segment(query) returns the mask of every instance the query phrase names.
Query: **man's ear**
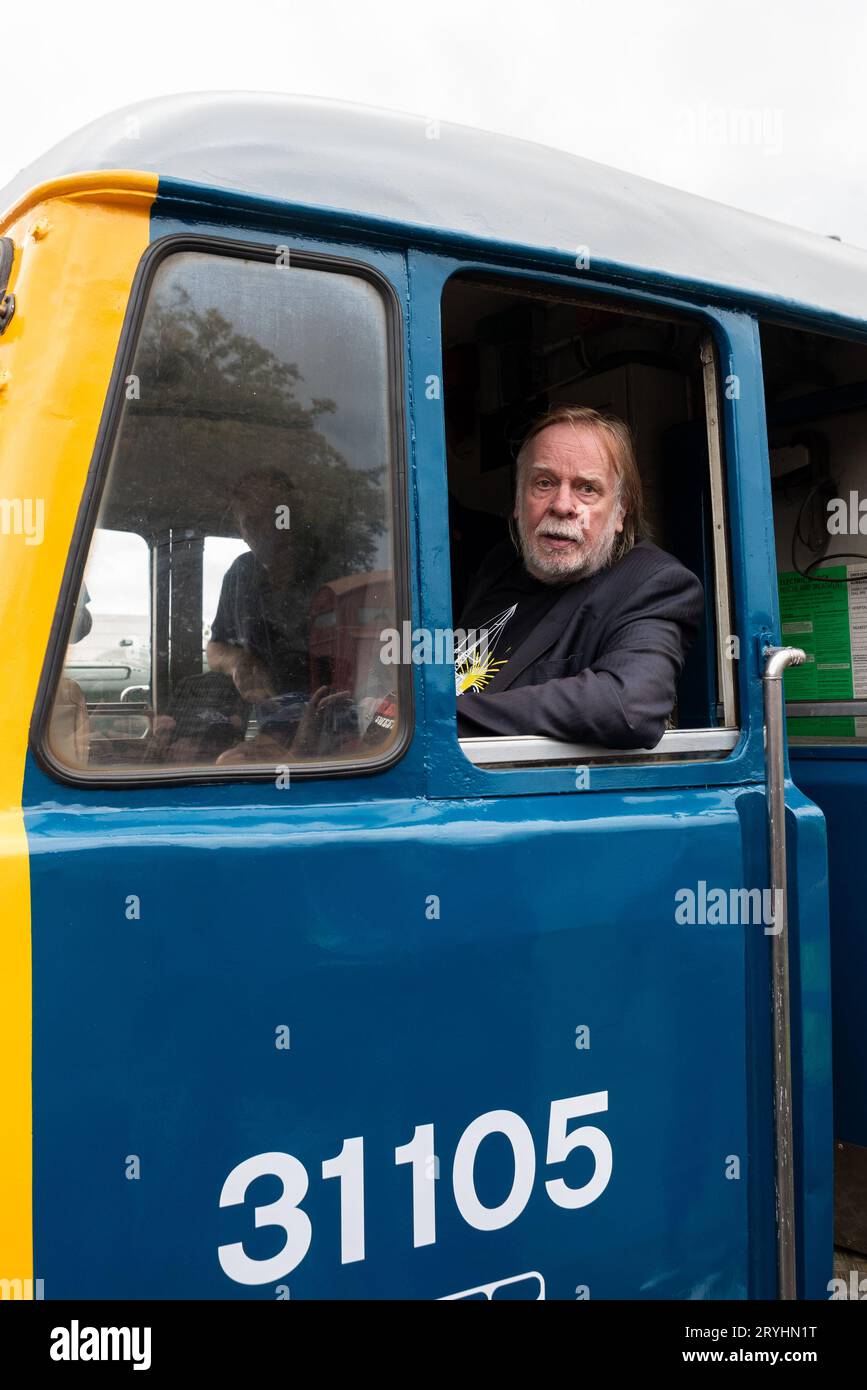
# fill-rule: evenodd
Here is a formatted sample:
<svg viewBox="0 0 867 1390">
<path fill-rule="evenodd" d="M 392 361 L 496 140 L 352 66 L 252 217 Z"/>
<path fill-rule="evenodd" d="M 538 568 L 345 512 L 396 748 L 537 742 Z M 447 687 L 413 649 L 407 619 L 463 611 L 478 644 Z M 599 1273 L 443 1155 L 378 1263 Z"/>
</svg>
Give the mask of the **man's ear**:
<svg viewBox="0 0 867 1390">
<path fill-rule="evenodd" d="M 625 515 L 625 511 L 621 506 L 618 510 L 618 520 L 615 526 L 615 531 L 618 533 L 622 533 L 624 525 Z"/>
</svg>

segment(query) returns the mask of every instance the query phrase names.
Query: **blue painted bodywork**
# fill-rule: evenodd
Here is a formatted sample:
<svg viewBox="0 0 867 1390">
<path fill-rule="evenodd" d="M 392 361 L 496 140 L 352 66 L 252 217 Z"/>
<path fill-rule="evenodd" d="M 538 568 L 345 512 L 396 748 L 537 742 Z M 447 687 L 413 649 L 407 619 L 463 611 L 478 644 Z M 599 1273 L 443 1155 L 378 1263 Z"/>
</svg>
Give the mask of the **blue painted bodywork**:
<svg viewBox="0 0 867 1390">
<path fill-rule="evenodd" d="M 836 1140 L 867 1148 L 867 1033 L 863 1024 L 867 997 L 867 942 L 859 868 L 863 851 L 859 838 L 867 773 L 864 747 L 819 748 L 813 748 L 799 747 L 792 750 L 792 772 L 798 786 L 820 807 L 827 821 L 830 886 L 830 930 L 832 969 L 834 1135 Z"/>
<path fill-rule="evenodd" d="M 453 680 L 447 666 L 414 666 L 415 730 L 404 758 L 381 774 L 294 782 L 290 793 L 264 783 L 89 790 L 60 785 L 29 760 L 24 797 L 32 867 L 36 1270 L 51 1297 L 440 1297 L 535 1270 L 550 1297 L 739 1298 L 775 1296 L 769 940 L 760 927 L 677 925 L 675 893 L 701 882 L 728 890 L 767 883 L 760 649 L 779 630 L 757 328 L 749 313 L 690 299 L 714 336 L 723 372 L 738 373 L 741 398 L 723 404 L 741 738 L 730 757 L 687 764 L 594 768 L 588 792 L 563 767 L 487 771 L 470 765 L 456 741 Z M 426 247 L 346 217 L 322 217 L 163 181 L 153 214 L 152 239 L 182 230 L 329 251 L 374 265 L 393 282 L 405 313 L 412 621 L 431 627 L 451 626 L 443 403 L 425 399 L 424 378 L 440 371 L 439 307 L 443 284 L 458 268 L 510 265 L 516 273 L 563 279 L 563 257 L 514 258 L 506 246 Z M 831 1271 L 830 996 L 825 835 L 821 813 L 788 783 L 800 1293 L 823 1298 Z M 476 1117 L 503 1109 L 522 1117 L 534 1138 L 535 1181 L 523 1211 L 501 1230 L 476 1230 L 457 1209 L 451 1170 L 459 1137 Z M 248 1157 L 272 1152 L 293 1154 L 309 1173 L 310 1251 L 286 1277 L 253 1286 L 226 1277 L 217 1250 L 239 1241 L 251 1260 L 275 1256 L 284 1238 L 275 1226 L 255 1228 L 255 1209 L 279 1198 L 278 1179 L 258 1177 L 242 1205 L 219 1207 L 225 1177 Z M 612 1178 L 594 1202 L 572 1211 L 554 1204 L 544 1184 L 561 1176 L 574 1189 L 592 1176 L 587 1150 L 546 1166 L 551 1102 L 605 1092 L 608 1110 L 588 1118 L 611 1142 Z M 338 1185 L 320 1166 L 363 1136 L 365 1259 L 342 1265 Z M 411 1172 L 393 1154 L 427 1123 L 436 1127 L 436 1243 L 413 1247 Z M 479 1147 L 474 1178 L 479 1201 L 494 1207 L 508 1194 L 515 1164 L 506 1141 L 494 1134 Z M 643 293 L 649 304 L 676 304 L 682 291 L 672 282 Z M 126 920 L 128 895 L 141 897 L 141 920 Z M 290 1028 L 291 1047 L 274 1047 L 279 1026 Z M 140 1158 L 140 1178 L 125 1176 L 130 1155 Z M 590 1048 L 575 1046 L 579 1026 L 589 1028 Z M 581 280 L 623 297 L 624 286 Z"/>
</svg>

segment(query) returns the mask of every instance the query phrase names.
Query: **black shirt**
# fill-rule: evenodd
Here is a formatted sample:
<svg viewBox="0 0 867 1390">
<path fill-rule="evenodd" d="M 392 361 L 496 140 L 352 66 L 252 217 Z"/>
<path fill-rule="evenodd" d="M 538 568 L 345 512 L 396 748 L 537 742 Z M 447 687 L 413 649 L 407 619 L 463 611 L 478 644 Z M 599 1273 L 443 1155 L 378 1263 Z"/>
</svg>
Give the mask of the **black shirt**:
<svg viewBox="0 0 867 1390">
<path fill-rule="evenodd" d="M 536 579 L 527 572 L 521 559 L 511 546 L 503 546 L 506 569 L 499 567 L 492 578 L 480 578 L 472 590 L 461 614 L 458 627 L 466 632 L 488 630 L 487 653 L 480 652 L 476 660 L 458 660 L 458 692 L 482 690 L 538 625 L 563 592 L 563 585 L 545 583 Z M 510 564 L 507 559 L 510 548 L 514 557 Z"/>
<path fill-rule="evenodd" d="M 294 587 L 272 586 L 266 569 L 251 551 L 237 557 L 224 576 L 217 612 L 212 625 L 211 641 L 241 645 L 264 664 L 270 675 L 277 694 L 309 693 L 309 603 Z"/>
</svg>

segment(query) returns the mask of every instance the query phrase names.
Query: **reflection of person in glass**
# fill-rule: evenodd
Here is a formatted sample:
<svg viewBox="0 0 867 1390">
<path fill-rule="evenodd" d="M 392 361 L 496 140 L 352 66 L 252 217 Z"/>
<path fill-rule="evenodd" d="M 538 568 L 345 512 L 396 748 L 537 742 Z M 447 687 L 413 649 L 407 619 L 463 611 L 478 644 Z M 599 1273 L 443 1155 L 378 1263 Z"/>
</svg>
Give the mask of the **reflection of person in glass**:
<svg viewBox="0 0 867 1390">
<path fill-rule="evenodd" d="M 298 550 L 292 531 L 300 524 L 289 505 L 292 483 L 282 471 L 271 469 L 248 473 L 235 486 L 232 501 L 239 532 L 250 549 L 235 559 L 224 577 L 206 655 L 210 670 L 229 675 L 243 699 L 255 707 L 258 735 L 220 757 L 219 762 L 272 760 L 289 750 L 299 756 L 314 756 L 339 707 L 351 703 L 347 692 L 331 692 L 323 686 L 310 696 L 308 642 L 310 595 L 304 588 L 310 579 L 299 572 Z"/>
<path fill-rule="evenodd" d="M 207 653 L 209 669 L 230 675 L 242 697 L 253 705 L 293 691 L 303 696 L 308 691 L 308 606 L 301 592 L 291 522 L 289 499 L 293 484 L 280 470 L 264 470 L 245 475 L 234 488 L 232 502 L 239 531 L 250 550 L 236 558 L 224 577 Z"/>
<path fill-rule="evenodd" d="M 81 767 L 87 766 L 90 755 L 91 729 L 85 696 L 79 684 L 65 675 L 60 678 L 52 715 L 51 741 L 54 748 L 69 765 Z M 69 639 L 70 647 L 82 640 L 91 632 L 93 621 L 89 608 L 91 597 L 83 582 L 78 598 Z M 67 664 L 74 664 L 74 654 L 67 653 Z"/>
</svg>

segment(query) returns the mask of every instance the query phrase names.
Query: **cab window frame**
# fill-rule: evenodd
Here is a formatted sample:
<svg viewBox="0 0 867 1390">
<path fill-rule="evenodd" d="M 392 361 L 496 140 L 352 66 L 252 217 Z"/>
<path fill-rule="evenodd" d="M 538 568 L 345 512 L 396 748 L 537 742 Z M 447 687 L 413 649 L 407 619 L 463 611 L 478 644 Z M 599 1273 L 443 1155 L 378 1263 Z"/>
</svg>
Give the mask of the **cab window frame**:
<svg viewBox="0 0 867 1390">
<path fill-rule="evenodd" d="M 853 735 L 811 733 L 808 726 L 812 721 L 839 718 L 863 719 L 867 714 L 867 697 L 854 694 L 850 697 L 787 698 L 784 681 L 784 713 L 789 757 L 795 760 L 863 760 L 867 755 L 867 734 L 857 732 Z M 821 312 L 809 313 L 799 309 L 784 313 L 774 306 L 763 306 L 755 313 L 760 335 L 759 361 L 763 385 L 767 391 L 768 346 L 767 333 L 787 332 L 795 338 L 827 339 L 829 343 L 867 349 L 867 330 L 858 321 Z M 766 399 L 765 410 L 768 421 L 768 464 L 771 480 L 775 547 L 778 542 L 779 519 L 773 491 L 774 482 L 771 454 L 775 449 L 771 439 L 778 429 L 822 429 L 827 421 L 843 415 L 867 412 L 867 405 L 860 403 L 848 407 L 830 402 L 799 421 L 779 422 L 773 420 Z M 857 561 L 856 554 L 835 554 L 822 557 L 821 564 L 831 564 L 838 558 L 845 562 Z M 789 733 L 788 722 L 791 718 L 800 721 L 805 727 L 801 732 Z M 779 600 L 779 581 L 782 570 L 775 553 L 774 562 Z M 829 396 L 851 389 L 851 384 L 829 388 Z M 780 640 L 785 646 L 788 634 L 783 631 L 784 617 L 780 613 Z M 791 404 L 795 407 L 802 405 L 804 397 L 794 397 Z M 791 634 L 793 645 L 800 645 L 795 634 Z M 853 540 L 845 534 L 837 540 Z M 867 563 L 867 553 L 861 561 Z M 791 561 L 785 569 L 791 571 Z"/>
<path fill-rule="evenodd" d="M 290 767 L 293 780 L 316 781 L 368 776 L 384 772 L 404 758 L 416 730 L 412 672 L 402 665 L 395 672 L 399 726 L 397 736 L 385 752 L 367 758 L 291 761 L 285 763 L 183 766 L 77 768 L 60 760 L 50 747 L 49 734 L 54 701 L 63 671 L 76 607 L 123 416 L 125 383 L 132 367 L 157 271 L 173 255 L 189 253 L 275 265 L 277 253 L 292 236 L 276 235 L 273 242 L 180 231 L 155 239 L 143 253 L 133 280 L 91 460 L 73 532 L 30 725 L 30 748 L 40 768 L 59 783 L 85 788 L 216 784 L 273 783 L 279 767 Z M 396 625 L 412 618 L 408 481 L 404 322 L 396 286 L 374 264 L 335 252 L 290 248 L 288 274 L 293 267 L 345 275 L 368 282 L 378 294 L 384 314 L 388 408 L 386 426 L 391 447 L 391 465 L 385 519 L 391 530 L 395 616 Z M 154 603 L 151 612 L 152 672 L 158 616 Z"/>
<path fill-rule="evenodd" d="M 470 262 L 444 278 L 438 295 L 441 332 L 445 298 L 462 279 L 478 285 L 486 280 L 497 287 L 532 298 L 534 294 L 620 314 L 626 320 L 643 318 L 689 322 L 701 331 L 700 350 L 704 398 L 703 410 L 708 456 L 708 476 L 713 520 L 712 535 L 713 591 L 705 594 L 706 614 L 713 613 L 715 632 L 714 651 L 718 721 L 715 725 L 666 730 L 654 749 L 611 749 L 528 734 L 460 737 L 455 729 L 456 742 L 466 761 L 479 771 L 504 774 L 540 769 L 572 769 L 578 764 L 591 768 L 620 767 L 624 770 L 654 766 L 675 767 L 707 761 L 727 761 L 742 742 L 744 729 L 733 665 L 723 652 L 723 642 L 735 634 L 735 610 L 730 535 L 733 523 L 726 466 L 726 445 L 722 406 L 722 374 L 715 324 L 692 299 L 677 303 L 660 303 L 658 298 L 618 286 L 595 284 L 585 289 L 559 274 L 520 267 Z M 448 397 L 444 391 L 444 416 Z"/>
</svg>

